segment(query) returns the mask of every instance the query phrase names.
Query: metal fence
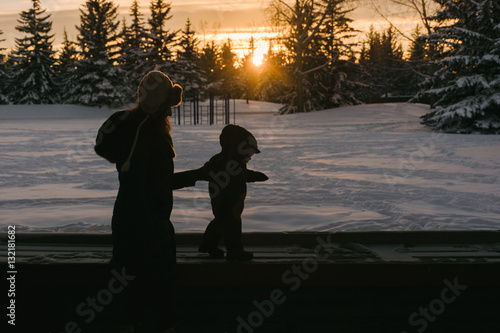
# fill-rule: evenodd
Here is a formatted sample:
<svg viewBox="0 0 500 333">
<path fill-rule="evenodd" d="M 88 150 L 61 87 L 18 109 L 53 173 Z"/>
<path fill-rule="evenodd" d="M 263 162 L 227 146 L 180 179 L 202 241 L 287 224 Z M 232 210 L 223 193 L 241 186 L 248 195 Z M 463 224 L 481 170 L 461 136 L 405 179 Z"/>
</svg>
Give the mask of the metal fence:
<svg viewBox="0 0 500 333">
<path fill-rule="evenodd" d="M 206 124 L 210 125 L 217 124 L 231 124 L 231 112 L 232 114 L 232 122 L 235 123 L 235 100 L 230 98 L 230 94 L 226 94 L 223 96 L 216 96 L 210 92 L 209 98 L 201 101 L 198 94 L 193 94 L 190 96 L 186 96 L 182 104 L 174 108 L 171 117 L 171 123 L 178 125 L 197 125 Z"/>
</svg>

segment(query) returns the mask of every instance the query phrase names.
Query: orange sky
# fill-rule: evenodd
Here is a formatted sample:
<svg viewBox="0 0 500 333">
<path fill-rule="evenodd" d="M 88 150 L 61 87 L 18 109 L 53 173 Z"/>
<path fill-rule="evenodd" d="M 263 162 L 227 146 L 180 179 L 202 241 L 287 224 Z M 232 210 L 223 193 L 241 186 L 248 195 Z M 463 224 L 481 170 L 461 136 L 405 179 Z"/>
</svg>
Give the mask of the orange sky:
<svg viewBox="0 0 500 333">
<path fill-rule="evenodd" d="M 230 0 L 226 1 L 220 0 L 171 0 L 173 17 L 167 24 L 167 28 L 174 30 L 183 28 L 188 17 L 199 35 L 203 35 L 202 22 L 206 22 L 205 27 L 205 35 L 207 39 L 214 37 L 214 26 L 219 39 L 230 37 L 234 39 L 238 37 L 238 33 L 245 33 L 244 37 L 253 32 L 256 37 L 267 24 L 263 13 L 269 0 Z M 61 43 L 63 36 L 63 29 L 67 28 L 70 40 L 76 40 L 76 32 L 75 25 L 79 24 L 79 9 L 85 0 L 41 0 L 42 8 L 46 8 L 51 15 L 55 37 L 55 45 Z M 31 0 L 2 0 L 2 5 L 0 11 L 0 29 L 4 31 L 2 38 L 6 40 L 0 46 L 6 48 L 14 47 L 15 37 L 21 37 L 19 32 L 15 28 L 20 11 L 31 8 Z M 377 30 L 386 28 L 386 22 L 380 18 L 371 5 L 372 0 L 358 0 L 357 4 L 358 8 L 352 13 L 351 18 L 355 19 L 353 26 L 360 30 L 366 31 L 372 23 Z M 114 2 L 120 6 L 119 13 L 129 19 L 129 10 L 132 0 L 115 0 Z M 413 29 L 416 23 L 413 19 L 402 17 L 392 17 L 396 22 L 406 29 Z M 150 0 L 140 0 L 139 4 L 146 17 L 149 15 L 149 6 Z M 384 5 L 387 0 L 376 0 L 378 4 Z M 239 48 L 245 48 L 244 44 L 240 44 Z M 364 39 L 364 35 L 360 35 L 360 39 Z"/>
</svg>

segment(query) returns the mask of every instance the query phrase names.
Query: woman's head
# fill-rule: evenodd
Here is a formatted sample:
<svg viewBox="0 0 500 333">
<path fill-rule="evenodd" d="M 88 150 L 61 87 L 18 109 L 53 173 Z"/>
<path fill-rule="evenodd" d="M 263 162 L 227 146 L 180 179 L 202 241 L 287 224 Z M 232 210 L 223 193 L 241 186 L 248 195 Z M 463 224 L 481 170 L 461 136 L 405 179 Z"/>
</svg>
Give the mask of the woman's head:
<svg viewBox="0 0 500 333">
<path fill-rule="evenodd" d="M 138 103 L 143 112 L 149 114 L 153 114 L 160 111 L 167 111 L 168 115 L 171 115 L 171 108 L 179 105 L 182 101 L 182 87 L 177 84 L 174 85 L 168 76 L 159 71 L 151 71 L 145 75 L 139 84 L 137 92 L 138 98 Z"/>
<path fill-rule="evenodd" d="M 182 102 L 182 87 L 177 84 L 174 85 L 168 76 L 159 71 L 151 71 L 144 76 L 140 83 L 137 91 L 138 99 L 137 105 L 131 110 L 136 117 L 140 115 L 141 120 L 137 128 L 133 144 L 127 160 L 122 164 L 121 172 L 127 172 L 130 167 L 130 162 L 134 152 L 142 125 L 146 126 L 149 132 L 155 132 L 157 128 L 160 132 L 164 132 L 168 135 L 174 159 L 175 157 L 175 152 L 170 135 L 171 126 L 168 118 L 171 114 L 171 108 L 178 105 Z M 140 112 L 147 114 L 145 117 Z"/>
</svg>

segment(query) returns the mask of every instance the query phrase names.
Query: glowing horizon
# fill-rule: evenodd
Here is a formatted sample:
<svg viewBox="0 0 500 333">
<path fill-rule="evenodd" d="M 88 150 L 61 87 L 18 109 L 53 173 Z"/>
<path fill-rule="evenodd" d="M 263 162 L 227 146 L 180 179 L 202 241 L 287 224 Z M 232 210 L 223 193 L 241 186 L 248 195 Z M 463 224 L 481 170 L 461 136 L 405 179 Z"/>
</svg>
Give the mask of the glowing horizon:
<svg viewBox="0 0 500 333">
<path fill-rule="evenodd" d="M 167 22 L 166 28 L 174 30 L 182 30 L 188 18 L 189 18 L 200 42 L 200 48 L 208 41 L 215 40 L 218 44 L 226 39 L 231 39 L 234 51 L 240 58 L 249 53 L 249 40 L 252 35 L 255 41 L 254 62 L 260 64 L 269 47 L 268 39 L 277 36 L 262 18 L 262 12 L 268 2 L 264 0 L 255 2 L 246 0 L 232 1 L 188 0 L 167 1 L 172 3 L 172 19 Z M 75 26 L 79 21 L 79 12 L 77 8 L 81 7 L 85 0 L 42 0 L 42 7 L 50 13 L 53 24 L 52 32 L 55 36 L 53 45 L 56 50 L 62 45 L 64 28 L 66 29 L 70 40 L 76 41 L 77 32 Z M 6 40 L 0 46 L 7 49 L 15 47 L 15 38 L 24 37 L 15 28 L 20 11 L 31 8 L 31 0 L 3 0 L 2 11 L 0 15 L 0 28 L 4 33 L 1 38 Z M 389 24 L 383 19 L 368 10 L 368 6 L 363 6 L 353 13 L 352 27 L 361 31 L 353 40 L 359 42 L 365 39 L 366 33 L 372 24 L 378 32 L 388 28 Z M 414 18 L 392 16 L 391 20 L 406 33 L 411 32 L 419 21 Z M 133 0 L 114 0 L 119 7 L 119 20 L 125 19 L 130 23 L 129 11 Z M 149 6 L 150 0 L 139 0 L 144 19 L 149 16 Z M 407 44 L 402 39 L 402 43 Z"/>
</svg>

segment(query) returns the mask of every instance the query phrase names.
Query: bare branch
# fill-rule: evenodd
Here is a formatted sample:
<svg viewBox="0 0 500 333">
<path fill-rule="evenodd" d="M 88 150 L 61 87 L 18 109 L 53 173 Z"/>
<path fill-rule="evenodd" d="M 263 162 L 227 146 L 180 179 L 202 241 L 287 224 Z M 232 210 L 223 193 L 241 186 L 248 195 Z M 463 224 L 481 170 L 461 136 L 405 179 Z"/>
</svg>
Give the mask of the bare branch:
<svg viewBox="0 0 500 333">
<path fill-rule="evenodd" d="M 306 75 L 316 71 L 322 69 L 327 66 L 336 59 L 332 58 L 323 64 L 314 68 L 308 70 L 300 73 L 302 73 L 302 75 Z"/>
<path fill-rule="evenodd" d="M 412 42 L 415 42 L 415 39 L 413 37 L 409 36 L 403 32 L 389 20 L 389 18 L 384 14 L 382 12 L 378 6 L 374 3 L 372 1 L 372 4 L 377 13 L 389 24 L 391 28 L 395 29 L 398 33 L 406 39 Z M 393 1 L 397 3 L 397 1 L 395 0 Z"/>
<path fill-rule="evenodd" d="M 324 11 L 322 16 L 320 20 L 312 32 L 304 42 L 305 43 L 307 44 L 317 33 L 319 29 L 323 23 L 325 19 L 327 14 L 330 10 L 332 5 L 332 2 L 328 2 L 328 4 Z M 312 6 L 314 5 L 314 1 L 312 1 Z"/>
</svg>

